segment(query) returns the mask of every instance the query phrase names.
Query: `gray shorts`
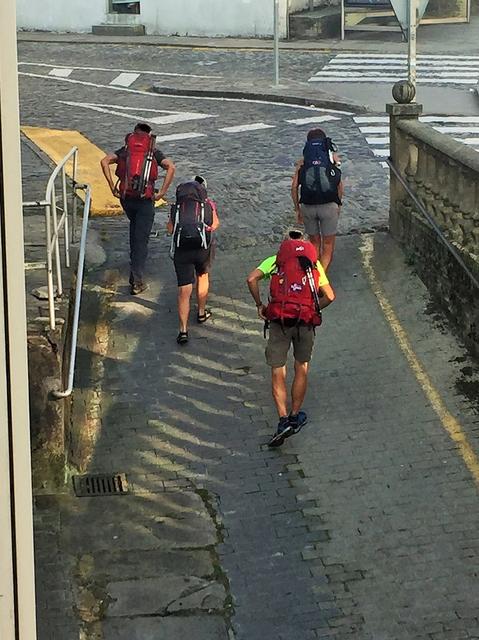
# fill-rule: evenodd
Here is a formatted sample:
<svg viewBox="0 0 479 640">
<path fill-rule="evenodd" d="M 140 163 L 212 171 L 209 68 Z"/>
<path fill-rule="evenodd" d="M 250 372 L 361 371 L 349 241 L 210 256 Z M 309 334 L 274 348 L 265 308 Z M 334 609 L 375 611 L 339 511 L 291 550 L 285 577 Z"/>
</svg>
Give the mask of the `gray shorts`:
<svg viewBox="0 0 479 640">
<path fill-rule="evenodd" d="M 288 352 L 292 343 L 295 360 L 301 363 L 310 362 L 314 344 L 315 333 L 312 327 L 304 325 L 283 328 L 280 323 L 271 322 L 269 328 L 269 335 L 265 353 L 267 364 L 271 367 L 281 367 L 286 364 Z"/>
<path fill-rule="evenodd" d="M 313 205 L 301 204 L 301 210 L 304 221 L 305 230 L 308 235 L 334 236 L 337 232 L 339 213 L 339 206 L 333 202 L 331 203 Z"/>
</svg>

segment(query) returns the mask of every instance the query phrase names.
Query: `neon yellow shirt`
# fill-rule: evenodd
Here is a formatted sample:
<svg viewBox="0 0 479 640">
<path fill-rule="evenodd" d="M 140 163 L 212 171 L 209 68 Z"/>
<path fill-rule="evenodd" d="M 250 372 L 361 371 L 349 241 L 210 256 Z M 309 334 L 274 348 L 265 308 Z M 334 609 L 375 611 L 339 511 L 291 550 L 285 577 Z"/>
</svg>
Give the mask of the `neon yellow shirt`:
<svg viewBox="0 0 479 640">
<path fill-rule="evenodd" d="M 265 278 L 269 278 L 275 273 L 276 269 L 276 255 L 266 258 L 257 268 L 263 273 Z M 324 286 L 329 284 L 329 281 L 319 260 L 316 263 L 316 267 L 319 272 L 319 287 Z"/>
</svg>

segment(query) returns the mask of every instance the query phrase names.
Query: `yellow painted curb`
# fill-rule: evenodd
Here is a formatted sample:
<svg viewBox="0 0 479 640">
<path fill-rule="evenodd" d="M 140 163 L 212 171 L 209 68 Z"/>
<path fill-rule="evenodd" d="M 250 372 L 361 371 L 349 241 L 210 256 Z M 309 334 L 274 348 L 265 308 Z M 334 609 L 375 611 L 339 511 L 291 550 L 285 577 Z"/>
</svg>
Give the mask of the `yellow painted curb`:
<svg viewBox="0 0 479 640">
<path fill-rule="evenodd" d="M 77 182 L 89 184 L 92 190 L 91 216 L 113 216 L 122 214 L 123 210 L 118 199 L 113 196 L 100 168 L 100 161 L 105 156 L 105 152 L 94 144 L 78 131 L 74 130 L 59 130 L 26 126 L 21 128 L 22 133 L 42 151 L 51 158 L 55 164 L 61 161 L 74 146 L 78 147 L 78 157 Z M 67 176 L 72 177 L 73 164 L 71 160 L 66 166 Z M 155 204 L 159 206 L 166 204 L 164 200 Z"/>
</svg>

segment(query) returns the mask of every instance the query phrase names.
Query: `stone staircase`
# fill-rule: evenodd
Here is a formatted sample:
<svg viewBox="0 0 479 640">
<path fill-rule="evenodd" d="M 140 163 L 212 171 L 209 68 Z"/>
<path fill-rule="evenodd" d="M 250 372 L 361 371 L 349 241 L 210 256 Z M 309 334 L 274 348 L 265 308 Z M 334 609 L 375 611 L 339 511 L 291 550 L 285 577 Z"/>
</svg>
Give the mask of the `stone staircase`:
<svg viewBox="0 0 479 640">
<path fill-rule="evenodd" d="M 337 5 L 332 5 L 299 12 L 291 13 L 289 17 L 289 40 L 308 40 L 315 39 L 319 37 L 330 38 L 339 38 L 341 30 L 341 8 L 339 4 Z"/>
</svg>

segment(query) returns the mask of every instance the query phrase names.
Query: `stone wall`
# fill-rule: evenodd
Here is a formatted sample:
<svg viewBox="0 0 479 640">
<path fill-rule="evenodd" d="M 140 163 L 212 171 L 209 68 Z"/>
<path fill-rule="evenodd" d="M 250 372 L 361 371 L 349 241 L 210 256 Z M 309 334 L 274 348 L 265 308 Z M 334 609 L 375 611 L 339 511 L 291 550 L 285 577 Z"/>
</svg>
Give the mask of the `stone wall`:
<svg viewBox="0 0 479 640">
<path fill-rule="evenodd" d="M 391 156 L 392 160 L 410 188 L 456 250 L 476 279 L 479 280 L 479 154 L 447 135 L 436 132 L 432 127 L 416 120 L 421 108 L 413 103 L 405 105 L 387 105 L 390 114 Z M 391 173 L 390 229 L 393 236 L 400 241 L 438 306 L 443 310 L 470 350 L 479 357 L 479 290 L 452 254 L 441 241 L 439 236 L 396 178 Z"/>
</svg>

